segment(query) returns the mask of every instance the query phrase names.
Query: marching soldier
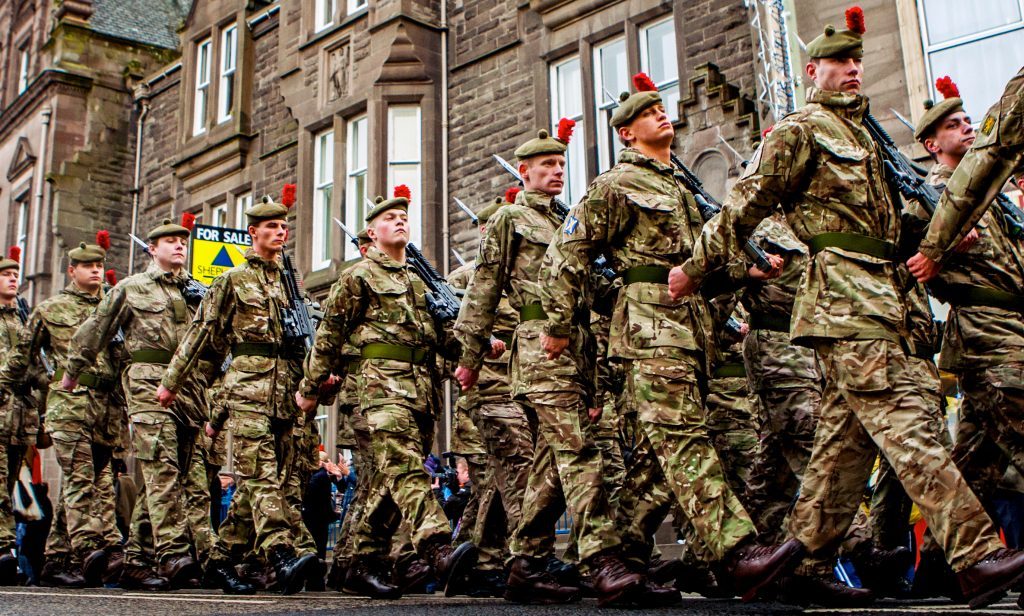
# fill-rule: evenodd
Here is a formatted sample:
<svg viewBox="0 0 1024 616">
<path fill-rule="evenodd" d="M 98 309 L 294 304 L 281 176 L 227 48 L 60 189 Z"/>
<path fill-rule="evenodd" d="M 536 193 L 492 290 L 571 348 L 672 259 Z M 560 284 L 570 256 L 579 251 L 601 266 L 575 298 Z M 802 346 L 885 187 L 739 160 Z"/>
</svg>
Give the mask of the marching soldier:
<svg viewBox="0 0 1024 616">
<path fill-rule="evenodd" d="M 547 561 L 553 554 L 555 525 L 568 505 L 574 511 L 574 530 L 580 563 L 590 569 L 600 604 L 628 601 L 644 591 L 645 577 L 626 569 L 619 555 L 620 541 L 616 536 L 603 483 L 603 458 L 586 429 L 588 401 L 595 383 L 587 363 L 593 356 L 584 352 L 587 335 L 580 313 L 589 317 L 589 308 L 572 304 L 578 318 L 565 320 L 566 334 L 572 333 L 573 348 L 559 359 L 549 360 L 542 349 L 540 336 L 546 316 L 540 303 L 542 282 L 538 276 L 544 253 L 562 221 L 553 210 L 552 199 L 561 193 L 571 122 L 562 119 L 557 140 L 543 130 L 515 151 L 525 189 L 516 196 L 515 203 L 504 207 L 491 217 L 455 329 L 463 350 L 456 376 L 465 392 L 477 382 L 502 299 L 506 296 L 511 307 L 519 312 L 520 321 L 514 335 L 509 370 L 513 398 L 525 405 L 531 426 L 536 425 L 534 460 L 523 504 L 522 520 L 513 535 L 511 550 L 513 557 L 505 599 L 526 603 L 566 603 L 580 600 L 580 589 L 560 583 L 547 570 Z"/>
<path fill-rule="evenodd" d="M 305 376 L 295 397 L 297 405 L 307 412 L 318 404 L 321 386 L 335 374 L 345 373 L 343 349 L 348 342 L 359 349 L 361 360 L 357 381 L 361 409 L 369 425 L 374 466 L 368 497 L 354 540 L 354 560 L 342 588 L 347 592 L 390 600 L 401 596 L 401 588 L 390 583 L 386 560 L 389 544 L 402 521 L 407 522 L 415 552 L 429 564 L 448 597 L 457 591 L 457 584 L 476 563 L 477 549 L 468 542 L 455 547 L 450 544 L 451 530 L 448 521 L 432 493 L 423 461 L 430 449 L 437 411 L 439 378 L 435 363 L 436 353 L 445 354 L 444 334 L 426 308 L 424 283 L 405 260 L 409 233 L 407 187 L 399 186 L 393 199 L 378 198 L 375 206 L 365 217 L 374 245 L 367 250 L 365 258 L 346 271 L 332 288 L 314 346 L 305 361 Z"/>
<path fill-rule="evenodd" d="M 285 344 L 281 312 L 289 305 L 282 282 L 280 258 L 288 233 L 288 208 L 267 197 L 245 212 L 253 245 L 245 254 L 246 263 L 232 268 L 214 280 L 188 330 L 182 335 L 156 395 L 161 406 L 168 409 L 192 380 L 193 372 L 204 368 L 201 362 L 209 348 L 228 347 L 233 358 L 219 393 L 230 416 L 235 470 L 238 487 L 215 542 L 208 562 L 208 577 L 227 593 L 251 593 L 253 588 L 239 579 L 231 563 L 232 548 L 253 541 L 255 551 L 274 567 L 281 591 L 286 595 L 301 591 L 308 578 L 315 583 L 321 569 L 314 550 L 295 551 L 296 529 L 291 526 L 297 516 L 291 512 L 281 478 L 288 472 L 295 429 L 301 429 L 303 418 L 298 412 L 291 397 L 300 376 L 301 346 Z M 215 418 L 216 425 L 207 426 L 207 434 L 214 438 L 224 418 Z M 250 539 L 248 525 L 254 532 Z"/>
<path fill-rule="evenodd" d="M 869 103 L 861 92 L 864 20 L 859 7 L 847 11 L 847 30 L 839 31 L 830 26 L 808 46 L 807 76 L 815 84 L 807 93 L 808 105 L 778 123 L 765 139 L 761 153 L 736 184 L 722 213 L 706 226 L 689 261 L 673 270 L 670 283 L 673 298 L 691 294 L 709 272 L 729 258 L 759 223 L 780 203 L 792 228 L 813 254 L 798 291 L 790 330 L 794 342 L 815 347 L 826 366 L 827 382 L 812 454 L 788 528 L 810 554 L 789 587 L 802 602 L 864 604 L 873 598 L 869 591 L 846 588 L 835 583 L 830 569 L 836 550 L 854 517 L 877 450 L 881 450 L 937 537 L 972 607 L 982 607 L 995 601 L 1024 574 L 1024 553 L 1004 549 L 988 516 L 963 479 L 935 431 L 929 393 L 907 362 L 913 350 L 907 319 L 908 308 L 894 263 L 900 236 L 900 206 L 888 191 L 879 149 L 861 122 Z"/>
<path fill-rule="evenodd" d="M 58 515 L 47 545 L 47 562 L 41 576 L 43 583 L 64 586 L 100 585 L 107 568 L 109 555 L 105 548 L 114 549 L 101 512 L 113 509 L 113 495 L 109 469 L 111 450 L 95 438 L 106 428 L 97 424 L 109 417 L 110 397 L 116 386 L 115 371 L 110 349 L 105 349 L 79 378 L 78 387 L 71 391 L 64 390 L 60 385 L 68 355 L 70 341 L 77 328 L 93 311 L 102 298 L 103 262 L 110 244 L 107 231 L 97 233 L 97 244 L 81 244 L 68 252 L 69 264 L 67 273 L 71 281 L 59 294 L 40 303 L 33 312 L 26 329 L 0 371 L 0 385 L 6 396 L 27 388 L 38 373 L 42 352 L 55 370 L 47 398 L 46 429 L 53 439 L 55 452 L 62 475 L 60 500 L 63 505 L 67 542 Z"/>
<path fill-rule="evenodd" d="M 799 553 L 799 545 L 792 541 L 778 548 L 757 547 L 754 525 L 728 485 L 704 423 L 702 391 L 714 351 L 709 310 L 704 299 L 675 300 L 669 297 L 668 272 L 688 256 L 702 224 L 695 200 L 670 162 L 674 130 L 655 87 L 644 74 L 633 78 L 639 92 L 624 97 L 609 122 L 626 146 L 616 166 L 593 181 L 582 201 L 571 212 L 546 255 L 538 286 L 546 316 L 543 344 L 549 358 L 558 358 L 569 343 L 576 295 L 589 285 L 590 262 L 599 254 L 607 255 L 612 268 L 621 274 L 623 285 L 613 308 L 608 356 L 625 362 L 629 405 L 637 414 L 637 441 L 620 499 L 619 515 L 631 520 L 623 543 L 635 569 L 645 569 L 650 559 L 653 533 L 666 515 L 673 500 L 677 502 L 714 559 L 723 565 L 741 595 L 748 599 L 783 572 Z"/>
</svg>

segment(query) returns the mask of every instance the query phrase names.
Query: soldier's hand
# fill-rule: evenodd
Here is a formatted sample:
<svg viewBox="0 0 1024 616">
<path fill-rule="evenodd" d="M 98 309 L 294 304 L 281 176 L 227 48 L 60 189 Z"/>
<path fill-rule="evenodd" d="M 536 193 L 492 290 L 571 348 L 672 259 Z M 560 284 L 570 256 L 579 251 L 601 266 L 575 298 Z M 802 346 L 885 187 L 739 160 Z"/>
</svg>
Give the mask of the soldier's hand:
<svg viewBox="0 0 1024 616">
<path fill-rule="evenodd" d="M 169 408 L 174 402 L 176 398 L 176 394 L 173 392 L 167 389 L 162 385 L 160 385 L 157 392 L 158 403 L 164 408 Z"/>
<path fill-rule="evenodd" d="M 77 380 L 73 379 L 65 372 L 63 375 L 61 382 L 61 387 L 66 391 L 73 391 L 77 386 Z"/>
<path fill-rule="evenodd" d="M 980 237 L 979 233 L 976 228 L 972 228 L 968 234 L 962 239 L 954 249 L 955 252 L 960 253 L 966 252 L 977 242 Z"/>
<path fill-rule="evenodd" d="M 907 265 L 910 272 L 920 283 L 925 283 L 935 277 L 941 269 L 941 265 L 919 252 L 907 261 Z"/>
<path fill-rule="evenodd" d="M 205 432 L 208 437 L 212 439 L 216 439 L 219 434 L 219 430 L 216 430 L 208 421 L 205 425 Z"/>
<path fill-rule="evenodd" d="M 506 351 L 506 346 L 503 340 L 492 337 L 490 343 L 490 351 L 488 355 L 488 359 L 498 359 Z"/>
<path fill-rule="evenodd" d="M 692 295 L 696 291 L 698 286 L 683 270 L 681 266 L 677 266 L 670 269 L 668 280 L 670 297 L 675 300 Z"/>
<path fill-rule="evenodd" d="M 459 382 L 462 391 L 468 391 L 476 384 L 479 377 L 479 370 L 475 370 L 461 366 L 459 366 L 455 372 L 455 377 Z"/>
<path fill-rule="evenodd" d="M 550 336 L 542 334 L 541 339 L 543 348 L 547 355 L 547 359 L 552 360 L 558 359 L 569 344 L 569 337 L 564 337 Z"/>
<path fill-rule="evenodd" d="M 766 255 L 771 265 L 771 269 L 767 273 L 754 266 L 748 269 L 748 276 L 755 280 L 767 280 L 776 278 L 780 276 L 785 263 L 784 258 L 778 255 L 767 253 Z"/>
<path fill-rule="evenodd" d="M 317 407 L 318 399 L 314 398 L 307 398 L 303 396 L 299 392 L 295 392 L 295 400 L 296 404 L 300 410 L 307 414 L 313 411 Z"/>
<path fill-rule="evenodd" d="M 588 408 L 588 416 L 591 422 L 596 424 L 600 419 L 602 415 L 602 407 L 594 407 L 592 408 Z"/>
</svg>

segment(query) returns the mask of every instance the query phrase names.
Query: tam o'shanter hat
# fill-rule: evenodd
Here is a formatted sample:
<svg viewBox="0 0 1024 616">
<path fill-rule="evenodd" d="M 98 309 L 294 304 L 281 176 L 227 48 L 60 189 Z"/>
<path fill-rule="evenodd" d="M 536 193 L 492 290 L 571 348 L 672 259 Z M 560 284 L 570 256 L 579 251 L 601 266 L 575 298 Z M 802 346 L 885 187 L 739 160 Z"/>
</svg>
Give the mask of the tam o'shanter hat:
<svg viewBox="0 0 1024 616">
<path fill-rule="evenodd" d="M 106 230 L 99 230 L 96 235 L 96 244 L 87 244 L 83 241 L 76 247 L 68 251 L 68 256 L 71 261 L 81 263 L 87 263 L 103 261 L 111 245 L 109 232 Z"/>
<path fill-rule="evenodd" d="M 369 223 L 374 219 L 385 212 L 392 209 L 400 209 L 407 212 L 411 197 L 411 190 L 404 184 L 395 187 L 392 198 L 386 199 L 380 195 L 374 200 L 375 205 L 365 217 L 365 222 Z"/>
<path fill-rule="evenodd" d="M 567 118 L 562 118 L 558 123 L 557 137 L 551 137 L 550 133 L 544 129 L 538 131 L 537 136 L 527 141 L 518 147 L 514 153 L 517 159 L 522 160 L 536 156 L 548 154 L 564 154 L 568 147 L 576 122 Z"/>
<path fill-rule="evenodd" d="M 824 58 L 854 58 L 859 59 L 863 57 L 863 35 L 866 31 L 864 12 L 858 5 L 848 9 L 845 14 L 847 30 L 838 31 L 831 23 L 824 28 L 824 32 L 809 43 L 806 48 L 808 56 L 813 59 Z"/>
<path fill-rule="evenodd" d="M 933 128 L 948 115 L 956 112 L 963 111 L 963 102 L 957 86 L 948 75 L 936 80 L 936 88 L 943 96 L 943 100 L 937 103 L 928 99 L 924 104 L 926 111 L 915 128 L 914 134 L 915 140 L 922 141 L 927 136 L 931 134 Z"/>
<path fill-rule="evenodd" d="M 643 111 L 653 105 L 662 103 L 663 101 L 655 83 L 646 74 L 641 72 L 633 76 L 632 81 L 636 92 L 632 94 L 624 91 L 620 96 L 620 103 L 613 113 L 609 123 L 612 128 L 618 128 L 630 123 Z"/>
</svg>

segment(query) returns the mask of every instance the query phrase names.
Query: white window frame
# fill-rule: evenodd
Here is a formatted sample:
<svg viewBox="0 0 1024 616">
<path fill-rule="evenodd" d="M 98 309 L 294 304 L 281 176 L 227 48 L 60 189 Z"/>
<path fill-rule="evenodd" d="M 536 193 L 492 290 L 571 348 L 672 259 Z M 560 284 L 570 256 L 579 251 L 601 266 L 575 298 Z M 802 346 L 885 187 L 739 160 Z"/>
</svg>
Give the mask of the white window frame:
<svg viewBox="0 0 1024 616">
<path fill-rule="evenodd" d="M 16 245 L 21 249 L 21 265 L 19 268 L 19 282 L 21 281 L 25 271 L 25 264 L 28 258 L 28 241 L 31 194 L 27 192 L 19 199 L 15 201 L 18 203 L 18 221 L 17 226 Z"/>
<path fill-rule="evenodd" d="M 221 32 L 220 57 L 220 72 L 218 92 L 218 124 L 228 121 L 232 118 L 234 103 L 237 97 L 237 85 L 234 80 L 237 69 L 238 45 L 238 26 L 232 25 Z"/>
<path fill-rule="evenodd" d="M 228 211 L 228 206 L 227 202 L 225 202 L 211 207 L 210 212 L 210 225 L 218 227 L 227 227 Z"/>
<path fill-rule="evenodd" d="M 347 0 L 347 14 L 349 15 L 367 8 L 368 4 L 368 0 Z"/>
<path fill-rule="evenodd" d="M 324 269 L 330 266 L 332 257 L 330 244 L 333 208 L 334 166 L 334 130 L 331 128 L 314 135 L 313 164 L 314 195 L 312 213 L 312 270 Z"/>
<path fill-rule="evenodd" d="M 1021 18 L 1018 22 L 997 26 L 989 29 L 940 42 L 942 43 L 931 44 L 928 29 L 925 1 L 915 0 L 918 12 L 918 20 L 921 33 L 921 42 L 924 56 L 923 60 L 927 78 L 927 85 L 930 98 L 941 101 L 942 95 L 938 93 L 935 87 L 936 78 L 944 76 L 933 74 L 931 55 L 958 47 L 964 47 L 984 40 L 1014 33 L 1024 29 L 1024 0 L 1017 0 Z M 998 101 L 998 94 L 996 99 L 982 102 L 982 106 L 973 110 L 977 113 L 970 118 L 977 125 L 981 122 L 987 109 Z M 969 106 L 968 98 L 972 97 L 972 93 L 965 91 L 961 93 L 965 100 L 965 107 Z M 950 75 L 955 83 L 959 78 L 955 75 Z M 1019 61 L 1011 64 L 1015 67 L 1020 65 Z M 1000 88 L 1006 82 L 1000 82 Z"/>
<path fill-rule="evenodd" d="M 253 196 L 251 192 L 247 192 L 235 196 L 234 201 L 234 227 L 238 229 L 247 229 L 245 222 L 245 211 L 253 205 Z"/>
<path fill-rule="evenodd" d="M 347 144 L 346 159 L 345 223 L 350 230 L 357 233 L 362 227 L 364 223 L 366 194 L 368 177 L 368 117 L 365 115 L 351 119 L 347 124 L 346 131 L 346 140 Z M 351 242 L 345 241 L 343 251 L 343 259 L 348 260 L 361 256 L 355 246 Z M 362 181 L 363 190 L 360 194 L 357 184 Z"/>
<path fill-rule="evenodd" d="M 209 92 L 211 72 L 212 48 L 212 40 L 208 38 L 196 45 L 196 69 L 194 89 L 192 136 L 203 134 L 206 130 L 206 118 L 208 114 Z"/>
<path fill-rule="evenodd" d="M 393 194 L 395 186 L 405 183 L 410 189 L 412 197 L 408 210 L 410 233 L 410 241 L 421 246 L 423 225 L 422 208 L 423 193 L 422 168 L 422 108 L 417 104 L 396 104 L 388 107 L 388 197 Z M 415 108 L 415 134 L 397 134 L 394 125 L 397 112 Z M 416 158 L 403 159 L 396 156 L 395 151 L 399 140 L 417 143 Z M 397 179 L 400 173 L 404 179 Z"/>
<path fill-rule="evenodd" d="M 584 135 L 583 71 L 580 55 L 573 55 L 552 64 L 550 70 L 551 115 L 553 124 L 551 130 L 551 135 L 557 135 L 558 122 L 564 117 L 576 121 L 573 135 L 566 153 L 565 181 L 561 198 L 565 202 L 571 205 L 584 196 L 588 183 L 586 149 Z M 579 81 L 576 85 L 579 89 L 580 108 L 576 114 L 567 114 L 561 104 L 562 93 L 559 88 L 558 70 L 574 62 L 578 64 Z"/>
<path fill-rule="evenodd" d="M 603 42 L 593 48 L 593 63 L 594 77 L 596 133 L 597 139 L 599 171 L 603 172 L 614 165 L 618 154 L 623 148 L 615 130 L 608 125 L 615 108 L 620 104 L 618 98 L 620 93 L 609 89 L 604 82 L 603 65 L 601 61 L 603 51 L 615 45 L 622 44 L 627 63 L 625 74 L 628 74 L 628 50 L 626 38 L 621 36 Z M 609 100 L 608 93 L 614 98 Z"/>
<path fill-rule="evenodd" d="M 314 31 L 319 32 L 333 25 L 337 8 L 337 0 L 313 0 L 314 4 L 314 16 L 315 24 Z"/>
<path fill-rule="evenodd" d="M 673 18 L 670 14 L 668 17 L 646 24 L 640 28 L 640 49 L 641 71 L 650 76 L 650 56 L 648 35 L 651 30 L 667 23 L 671 24 L 673 35 L 673 52 L 678 53 L 678 41 Z M 665 92 L 675 90 L 677 100 L 681 96 L 678 63 L 678 57 L 673 58 L 677 65 L 677 69 L 674 76 L 655 83 L 665 102 L 666 110 L 673 122 L 678 121 L 678 105 L 672 103 L 666 99 Z"/>
<path fill-rule="evenodd" d="M 17 93 L 20 95 L 27 90 L 29 83 L 29 66 L 30 60 L 29 47 L 29 43 L 27 40 L 24 45 L 19 50 L 19 73 Z"/>
</svg>

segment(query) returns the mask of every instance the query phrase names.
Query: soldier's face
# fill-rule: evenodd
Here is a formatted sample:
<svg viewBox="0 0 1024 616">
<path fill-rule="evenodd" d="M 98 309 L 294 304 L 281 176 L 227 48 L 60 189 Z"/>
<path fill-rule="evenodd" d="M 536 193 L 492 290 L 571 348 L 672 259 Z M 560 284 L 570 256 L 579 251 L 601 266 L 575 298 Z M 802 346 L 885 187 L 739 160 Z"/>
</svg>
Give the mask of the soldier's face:
<svg viewBox="0 0 1024 616">
<path fill-rule="evenodd" d="M 641 144 L 659 147 L 670 145 L 674 137 L 674 128 L 663 104 L 655 104 L 645 109 L 628 125 L 620 128 L 620 137 L 632 145 Z"/>
<path fill-rule="evenodd" d="M 94 293 L 99 290 L 102 283 L 104 273 L 102 260 L 88 263 L 77 263 L 68 267 L 68 275 L 78 287 L 90 293 Z"/>
<path fill-rule="evenodd" d="M 959 160 L 964 156 L 976 139 L 976 135 L 969 116 L 963 110 L 946 116 L 936 129 L 933 136 L 924 141 L 925 148 L 934 155 L 945 154 Z"/>
<path fill-rule="evenodd" d="M 253 248 L 257 253 L 264 252 L 269 252 L 278 253 L 284 250 L 288 235 L 289 226 L 287 221 L 278 219 L 272 220 L 265 220 L 249 227 L 249 232 L 253 239 Z"/>
<path fill-rule="evenodd" d="M 368 231 L 371 238 L 379 247 L 392 247 L 401 248 L 409 243 L 409 230 L 408 215 L 406 211 L 399 209 L 392 209 L 386 211 L 375 218 Z"/>
<path fill-rule="evenodd" d="M 0 271 L 0 300 L 6 302 L 10 302 L 17 296 L 18 288 L 18 280 L 19 272 L 18 268 L 10 268 Z"/>
<path fill-rule="evenodd" d="M 862 60 L 854 58 L 821 58 L 809 62 L 806 67 L 807 74 L 818 89 L 830 91 L 858 94 L 861 92 L 863 73 L 863 65 Z"/>
<path fill-rule="evenodd" d="M 563 189 L 566 158 L 561 154 L 549 154 L 530 158 L 520 164 L 519 170 L 524 182 L 524 187 L 528 190 L 536 190 L 552 196 L 560 195 Z"/>
<path fill-rule="evenodd" d="M 188 239 L 181 236 L 159 237 L 155 243 L 151 243 L 151 252 L 159 267 L 167 271 L 180 268 L 184 265 L 187 259 L 187 245 Z"/>
</svg>

